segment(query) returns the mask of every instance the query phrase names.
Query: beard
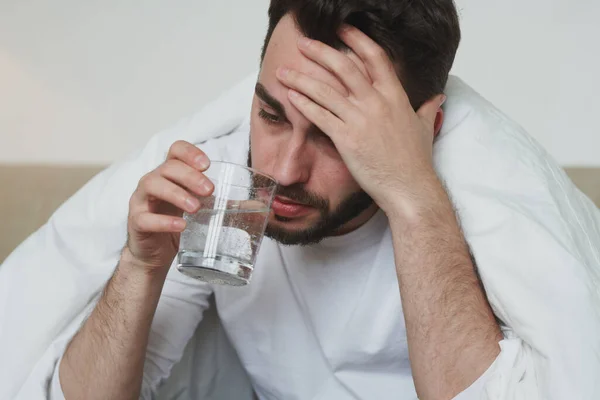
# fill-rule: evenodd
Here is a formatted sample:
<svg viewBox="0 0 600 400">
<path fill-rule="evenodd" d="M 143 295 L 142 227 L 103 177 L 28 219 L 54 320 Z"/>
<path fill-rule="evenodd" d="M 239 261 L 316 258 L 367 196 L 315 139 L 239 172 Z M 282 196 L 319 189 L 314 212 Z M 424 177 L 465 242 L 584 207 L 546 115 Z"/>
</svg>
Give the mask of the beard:
<svg viewBox="0 0 600 400">
<path fill-rule="evenodd" d="M 373 205 L 374 201 L 365 191 L 359 190 L 345 197 L 335 209 L 331 212 L 329 201 L 305 189 L 303 184 L 296 184 L 288 186 L 278 186 L 275 192 L 275 196 L 287 197 L 291 200 L 314 208 L 319 211 L 319 219 L 309 227 L 297 230 L 291 230 L 269 223 L 266 228 L 265 235 L 270 238 L 284 245 L 305 245 L 317 244 L 327 237 L 336 235 L 339 229 Z M 276 221 L 283 223 L 291 221 L 291 219 L 275 216 Z M 251 151 L 249 149 L 247 163 L 248 167 L 252 167 Z M 261 176 L 255 174 L 255 185 L 260 186 Z"/>
</svg>

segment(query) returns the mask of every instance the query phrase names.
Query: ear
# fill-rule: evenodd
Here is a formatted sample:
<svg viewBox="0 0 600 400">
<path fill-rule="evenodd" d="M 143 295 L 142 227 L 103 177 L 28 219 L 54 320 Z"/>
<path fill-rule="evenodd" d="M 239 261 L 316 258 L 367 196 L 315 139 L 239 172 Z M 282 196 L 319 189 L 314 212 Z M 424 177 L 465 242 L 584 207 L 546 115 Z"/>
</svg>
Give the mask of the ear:
<svg viewBox="0 0 600 400">
<path fill-rule="evenodd" d="M 443 118 L 444 114 L 442 107 L 447 98 L 445 94 L 440 94 L 427 101 L 421 106 L 417 112 L 417 114 L 426 125 L 428 129 L 433 128 L 433 135 L 435 139 L 440 130 L 443 122 Z"/>
<path fill-rule="evenodd" d="M 436 115 L 434 125 L 434 138 L 437 137 L 440 132 L 443 125 L 444 119 L 444 110 L 440 107 L 437 112 Z"/>
</svg>

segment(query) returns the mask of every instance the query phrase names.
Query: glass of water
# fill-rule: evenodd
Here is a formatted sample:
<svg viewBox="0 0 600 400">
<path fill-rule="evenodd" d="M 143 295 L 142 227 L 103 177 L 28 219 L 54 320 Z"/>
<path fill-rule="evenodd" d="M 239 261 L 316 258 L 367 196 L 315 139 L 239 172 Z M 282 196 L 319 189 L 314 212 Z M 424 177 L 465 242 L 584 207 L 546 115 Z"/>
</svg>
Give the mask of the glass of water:
<svg viewBox="0 0 600 400">
<path fill-rule="evenodd" d="M 215 187 L 213 195 L 208 197 L 199 197 L 201 209 L 195 214 L 184 213 L 184 217 L 188 226 L 181 234 L 177 268 L 183 274 L 209 283 L 242 286 L 249 283 L 258 251 L 263 238 L 277 184 L 273 178 L 247 167 L 227 162 L 213 161 L 204 175 L 212 181 Z"/>
</svg>

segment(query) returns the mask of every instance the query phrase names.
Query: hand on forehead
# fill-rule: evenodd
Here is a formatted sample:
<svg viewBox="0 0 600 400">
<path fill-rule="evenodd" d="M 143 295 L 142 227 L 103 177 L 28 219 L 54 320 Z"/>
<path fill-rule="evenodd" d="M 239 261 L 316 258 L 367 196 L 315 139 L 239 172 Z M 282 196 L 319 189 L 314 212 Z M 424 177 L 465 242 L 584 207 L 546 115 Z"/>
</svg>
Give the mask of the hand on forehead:
<svg viewBox="0 0 600 400">
<path fill-rule="evenodd" d="M 301 72 L 315 79 L 327 84 L 344 96 L 348 96 L 348 91 L 336 76 L 330 71 L 321 65 L 303 55 L 298 48 L 298 41 L 304 36 L 297 28 L 291 17 L 285 16 L 281 21 L 276 28 L 271 38 L 263 63 L 259 80 L 270 87 L 270 83 L 276 83 L 275 75 L 278 68 L 285 67 Z M 354 63 L 368 80 L 371 81 L 364 63 L 352 50 L 349 49 L 341 52 L 354 62 Z"/>
</svg>

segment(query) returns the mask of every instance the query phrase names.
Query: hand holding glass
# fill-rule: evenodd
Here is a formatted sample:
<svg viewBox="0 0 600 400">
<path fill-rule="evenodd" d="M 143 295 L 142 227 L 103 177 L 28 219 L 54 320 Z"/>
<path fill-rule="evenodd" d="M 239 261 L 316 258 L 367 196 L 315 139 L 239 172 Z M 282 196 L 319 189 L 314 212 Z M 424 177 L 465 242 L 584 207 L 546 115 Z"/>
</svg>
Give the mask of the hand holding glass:
<svg viewBox="0 0 600 400">
<path fill-rule="evenodd" d="M 253 169 L 227 162 L 213 161 L 208 170 L 203 173 L 213 182 L 215 189 L 212 196 L 199 198 L 201 205 L 200 210 L 194 214 L 185 213 L 184 217 L 188 226 L 181 235 L 177 269 L 188 276 L 211 283 L 241 286 L 249 283 L 271 210 L 271 205 L 277 184 L 274 179 Z"/>
</svg>

